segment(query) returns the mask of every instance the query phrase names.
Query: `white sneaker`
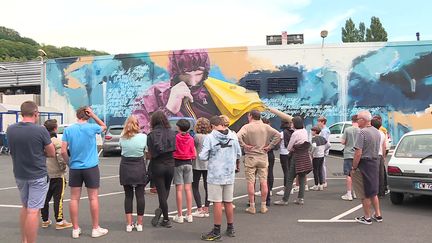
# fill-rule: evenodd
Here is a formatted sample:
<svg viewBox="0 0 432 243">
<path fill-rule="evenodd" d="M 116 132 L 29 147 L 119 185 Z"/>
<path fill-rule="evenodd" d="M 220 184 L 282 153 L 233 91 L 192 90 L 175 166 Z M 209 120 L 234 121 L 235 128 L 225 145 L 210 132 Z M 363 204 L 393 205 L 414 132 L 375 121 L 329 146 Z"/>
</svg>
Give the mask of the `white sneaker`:
<svg viewBox="0 0 432 243">
<path fill-rule="evenodd" d="M 143 225 L 141 224 L 136 224 L 135 227 L 138 232 L 142 232 L 143 230 Z"/>
<path fill-rule="evenodd" d="M 351 195 L 347 193 L 343 195 L 340 197 L 344 200 L 348 201 L 352 201 L 353 199 L 352 195 Z"/>
<path fill-rule="evenodd" d="M 275 194 L 279 196 L 284 196 L 284 190 L 280 190 L 280 191 Z"/>
<path fill-rule="evenodd" d="M 314 191 L 318 191 L 319 190 L 319 186 L 317 185 L 315 185 L 311 187 L 310 190 Z"/>
<path fill-rule="evenodd" d="M 81 228 L 77 228 L 79 229 L 73 229 L 72 232 L 72 238 L 76 239 L 79 238 L 79 237 L 81 233 Z"/>
<path fill-rule="evenodd" d="M 258 191 L 253 194 L 256 196 L 261 196 L 261 191 Z"/>
<path fill-rule="evenodd" d="M 177 223 L 184 223 L 184 219 L 183 216 L 180 216 L 176 215 L 173 217 L 173 221 Z"/>
<path fill-rule="evenodd" d="M 192 213 L 193 218 L 194 217 L 203 218 L 205 217 L 205 213 L 204 212 L 200 210 L 196 210 L 196 211 Z"/>
<path fill-rule="evenodd" d="M 108 229 L 101 228 L 100 225 L 98 228 L 94 229 L 92 229 L 92 232 L 91 237 L 96 238 L 106 235 L 108 233 Z"/>
<path fill-rule="evenodd" d="M 309 186 L 307 185 L 305 185 L 305 191 L 309 191 Z"/>
<path fill-rule="evenodd" d="M 323 185 L 324 188 L 327 188 L 328 185 L 326 181 Z"/>
<path fill-rule="evenodd" d="M 189 223 L 192 223 L 193 221 L 193 216 L 192 215 L 188 215 L 184 217 L 184 220 Z"/>
<path fill-rule="evenodd" d="M 320 187 L 318 189 L 319 191 L 323 191 L 324 190 L 324 186 L 322 185 L 317 186 Z"/>
<path fill-rule="evenodd" d="M 126 225 L 126 232 L 132 232 L 134 227 L 135 227 L 133 224 L 131 225 Z"/>
<path fill-rule="evenodd" d="M 356 191 L 352 191 L 352 198 L 355 199 L 357 198 L 357 196 L 355 192 Z"/>
</svg>

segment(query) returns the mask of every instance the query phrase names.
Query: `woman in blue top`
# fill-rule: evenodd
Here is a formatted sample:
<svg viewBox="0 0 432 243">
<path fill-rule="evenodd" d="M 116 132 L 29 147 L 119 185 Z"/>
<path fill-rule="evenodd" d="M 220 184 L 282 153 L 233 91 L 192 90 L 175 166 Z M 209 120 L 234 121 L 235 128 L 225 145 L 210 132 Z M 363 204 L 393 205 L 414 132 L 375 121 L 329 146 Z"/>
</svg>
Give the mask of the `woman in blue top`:
<svg viewBox="0 0 432 243">
<path fill-rule="evenodd" d="M 125 196 L 124 205 L 127 223 L 126 228 L 126 232 L 131 232 L 135 227 L 137 231 L 143 231 L 143 218 L 145 206 L 144 190 L 147 176 L 144 155 L 147 142 L 147 137 L 145 134 L 139 133 L 139 126 L 137 118 L 132 115 L 126 120 L 120 141 L 120 145 L 122 150 L 121 154 L 120 171 L 119 170 L 120 184 L 124 186 Z M 132 222 L 133 200 L 134 194 L 134 188 L 137 204 L 137 221 L 135 226 Z"/>
</svg>

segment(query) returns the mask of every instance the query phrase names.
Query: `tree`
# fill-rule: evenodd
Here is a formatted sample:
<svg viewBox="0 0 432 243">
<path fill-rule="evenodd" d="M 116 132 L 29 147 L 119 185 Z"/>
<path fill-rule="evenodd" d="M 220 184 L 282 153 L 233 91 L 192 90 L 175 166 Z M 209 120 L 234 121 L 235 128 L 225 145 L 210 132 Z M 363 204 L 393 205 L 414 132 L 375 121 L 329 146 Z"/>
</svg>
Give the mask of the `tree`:
<svg viewBox="0 0 432 243">
<path fill-rule="evenodd" d="M 387 35 L 387 33 L 381 23 L 378 17 L 373 16 L 371 19 L 370 29 L 369 27 L 366 31 L 366 41 L 371 42 L 375 42 L 386 41 L 388 40 Z"/>
<path fill-rule="evenodd" d="M 366 30 L 365 25 L 363 22 L 360 22 L 359 25 L 358 34 L 357 41 L 362 42 L 366 41 L 365 40 L 365 34 Z"/>
<path fill-rule="evenodd" d="M 358 31 L 356 28 L 354 23 L 350 17 L 346 22 L 345 25 L 345 27 L 342 27 L 342 40 L 344 43 L 347 42 L 357 42 L 358 40 Z"/>
</svg>

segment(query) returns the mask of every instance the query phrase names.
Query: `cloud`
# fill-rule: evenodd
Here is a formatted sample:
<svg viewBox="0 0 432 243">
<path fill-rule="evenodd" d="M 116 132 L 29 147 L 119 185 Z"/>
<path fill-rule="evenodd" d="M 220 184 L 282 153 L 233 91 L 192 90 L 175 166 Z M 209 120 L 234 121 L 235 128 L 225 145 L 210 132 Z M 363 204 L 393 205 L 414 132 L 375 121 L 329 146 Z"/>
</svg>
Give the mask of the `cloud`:
<svg viewBox="0 0 432 243">
<path fill-rule="evenodd" d="M 310 5 L 310 0 L 271 0 L 267 1 L 251 0 L 240 0 L 236 1 L 224 0 L 214 1 L 210 0 L 194 1 L 190 0 L 178 1 L 166 1 L 146 0 L 142 1 L 124 0 L 62 1 L 46 0 L 44 1 L 28 1 L 26 8 L 22 8 L 22 4 L 14 1 L 2 4 L 2 14 L 0 18 L 0 22 L 7 27 L 14 28 L 23 35 L 34 39 L 39 42 L 61 46 L 67 45 L 107 51 L 113 53 L 138 52 L 160 50 L 233 46 L 256 45 L 265 45 L 265 35 L 272 34 L 277 34 L 300 23 L 303 19 L 296 11 Z"/>
</svg>

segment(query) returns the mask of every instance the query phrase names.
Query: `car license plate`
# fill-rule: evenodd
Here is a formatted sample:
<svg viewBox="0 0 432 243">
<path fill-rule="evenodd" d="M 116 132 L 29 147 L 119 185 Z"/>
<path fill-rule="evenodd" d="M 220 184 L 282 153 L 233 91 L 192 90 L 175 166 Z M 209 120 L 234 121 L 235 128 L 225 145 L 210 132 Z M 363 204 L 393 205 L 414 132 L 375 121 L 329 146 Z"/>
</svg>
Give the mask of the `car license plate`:
<svg viewBox="0 0 432 243">
<path fill-rule="evenodd" d="M 414 185 L 415 189 L 424 190 L 432 190 L 432 183 L 431 183 L 415 182 Z"/>
</svg>

